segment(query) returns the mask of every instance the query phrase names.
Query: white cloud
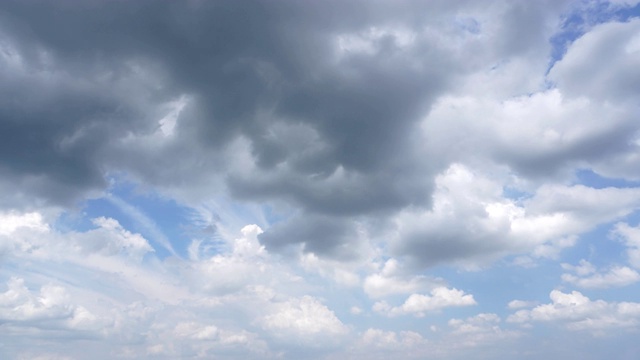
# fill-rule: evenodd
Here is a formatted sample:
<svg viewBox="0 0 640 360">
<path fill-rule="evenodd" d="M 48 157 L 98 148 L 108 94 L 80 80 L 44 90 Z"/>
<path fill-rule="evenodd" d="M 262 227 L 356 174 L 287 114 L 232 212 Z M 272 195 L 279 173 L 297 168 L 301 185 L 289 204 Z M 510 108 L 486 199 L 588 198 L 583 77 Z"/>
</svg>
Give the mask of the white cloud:
<svg viewBox="0 0 640 360">
<path fill-rule="evenodd" d="M 391 350 L 409 349 L 418 345 L 427 343 L 427 340 L 423 338 L 420 334 L 410 331 L 405 331 L 398 333 L 391 331 L 387 331 L 369 328 L 362 334 L 361 339 L 364 346 L 376 348 L 381 348 Z"/>
<path fill-rule="evenodd" d="M 561 87 L 575 96 L 589 96 L 599 99 L 609 99 L 613 101 L 622 101 L 632 98 L 637 98 L 638 82 L 640 78 L 640 71 L 633 65 L 640 60 L 640 51 L 635 50 L 631 47 L 635 40 L 640 26 L 640 22 L 637 18 L 626 22 L 610 22 L 598 25 L 572 43 L 564 57 L 556 63 L 549 73 L 549 77 L 555 81 Z"/>
<path fill-rule="evenodd" d="M 166 235 L 161 230 L 159 226 L 148 216 L 139 209 L 116 196 L 109 195 L 105 198 L 120 210 L 140 226 L 148 233 L 149 233 L 153 240 L 157 242 L 176 257 L 177 255 Z"/>
<path fill-rule="evenodd" d="M 531 307 L 535 306 L 538 303 L 531 301 L 517 300 L 513 300 L 508 303 L 507 307 L 510 309 L 517 309 Z"/>
<path fill-rule="evenodd" d="M 348 350 L 349 357 L 345 354 L 346 358 L 388 359 L 391 358 L 414 359 L 423 359 L 426 352 L 433 354 L 435 348 L 434 344 L 417 332 L 411 331 L 389 331 L 376 328 L 368 328 L 355 340 Z"/>
<path fill-rule="evenodd" d="M 41 214 L 36 212 L 26 213 L 21 214 L 14 212 L 0 214 L 0 235 L 9 235 L 19 229 L 24 228 L 32 229 L 44 232 L 49 231 L 48 225 L 43 222 L 43 218 Z"/>
<path fill-rule="evenodd" d="M 457 337 L 457 344 L 460 346 L 470 347 L 485 346 L 491 343 L 519 337 L 521 334 L 516 331 L 502 329 L 500 325 L 501 321 L 500 317 L 496 314 L 492 313 L 481 313 L 466 319 L 452 319 L 447 322 L 451 330 L 453 336 Z"/>
<path fill-rule="evenodd" d="M 640 281 L 640 275 L 637 271 L 625 266 L 613 266 L 605 271 L 600 272 L 590 263 L 583 259 L 578 266 L 574 266 L 567 264 L 562 264 L 563 269 L 574 272 L 576 275 L 567 273 L 562 275 L 562 280 L 583 288 L 597 288 L 620 287 L 629 285 Z"/>
<path fill-rule="evenodd" d="M 117 220 L 109 218 L 100 217 L 93 220 L 93 222 L 99 228 L 84 234 L 80 233 L 75 241 L 75 246 L 81 249 L 85 253 L 92 253 L 99 252 L 108 255 L 114 255 L 120 253 L 124 253 L 131 256 L 136 259 L 141 259 L 146 253 L 155 251 L 152 246 L 139 234 L 135 234 L 128 231 L 121 226 Z"/>
<path fill-rule="evenodd" d="M 360 261 L 353 263 L 337 261 L 327 258 L 323 258 L 319 257 L 313 253 L 308 253 L 304 254 L 300 254 L 299 259 L 301 265 L 308 273 L 317 274 L 336 283 L 341 286 L 351 288 L 359 286 L 361 282 L 360 276 L 357 272 L 357 268 L 361 265 Z M 364 257 L 363 261 L 368 260 Z"/>
<path fill-rule="evenodd" d="M 640 269 L 640 227 L 633 227 L 623 222 L 615 224 L 610 233 L 611 237 L 620 241 L 627 247 L 627 255 L 630 265 L 637 269 Z"/>
<path fill-rule="evenodd" d="M 379 298 L 395 294 L 408 294 L 417 292 L 431 285 L 436 281 L 430 280 L 425 276 L 407 276 L 407 271 L 403 269 L 400 263 L 396 259 L 392 258 L 386 261 L 379 272 L 366 277 L 363 286 L 365 293 L 372 298 Z"/>
<path fill-rule="evenodd" d="M 34 293 L 27 288 L 23 278 L 11 278 L 7 283 L 7 291 L 0 294 L 0 320 L 15 327 L 28 327 L 42 325 L 45 330 L 49 327 L 69 331 L 97 332 L 105 326 L 109 326 L 111 322 L 104 318 L 100 318 L 81 306 L 74 304 L 70 295 L 65 288 L 57 285 L 48 284 L 41 287 L 38 293 Z"/>
<path fill-rule="evenodd" d="M 357 306 L 352 306 L 350 309 L 350 313 L 353 315 L 359 315 L 363 313 L 363 309 Z"/>
<path fill-rule="evenodd" d="M 422 317 L 431 312 L 438 311 L 444 308 L 451 307 L 469 306 L 477 304 L 472 295 L 466 294 L 462 291 L 454 288 L 437 287 L 430 292 L 430 295 L 416 294 L 410 295 L 401 306 L 396 307 L 392 307 L 383 301 L 378 302 L 374 304 L 373 309 L 375 311 L 391 317 L 402 315 L 412 314 L 418 317 Z"/>
<path fill-rule="evenodd" d="M 587 231 L 599 224 L 606 223 L 631 213 L 640 203 L 640 189 L 625 189 L 611 188 L 597 189 L 579 185 L 542 185 L 527 199 L 519 200 L 505 197 L 500 179 L 493 179 L 476 170 L 460 164 L 454 164 L 436 178 L 436 188 L 433 197 L 433 208 L 427 211 L 405 210 L 394 219 L 399 231 L 392 245 L 397 253 L 413 258 L 425 265 L 432 265 L 439 262 L 447 262 L 470 268 L 508 254 L 528 253 L 535 257 L 556 258 L 561 250 L 574 245 L 578 235 Z"/>
<path fill-rule="evenodd" d="M 583 330 L 590 331 L 596 334 L 601 334 L 603 330 L 612 329 L 637 328 L 640 324 L 640 303 L 628 302 L 607 302 L 603 300 L 597 300 L 593 301 L 579 292 L 564 293 L 558 290 L 553 290 L 550 294 L 551 303 L 537 306 L 530 310 L 520 310 L 508 317 L 507 321 L 512 323 L 529 324 L 533 322 L 550 322 L 560 324 L 570 330 Z"/>
<path fill-rule="evenodd" d="M 300 298 L 293 298 L 283 302 L 273 304 L 272 309 L 269 314 L 259 319 L 260 325 L 272 335 L 281 340 L 287 342 L 302 342 L 309 346 L 321 346 L 327 343 L 333 343 L 341 341 L 343 336 L 350 331 L 335 315 L 330 309 L 311 296 L 304 296 Z"/>
<path fill-rule="evenodd" d="M 448 325 L 455 330 L 453 331 L 460 334 L 464 333 L 474 333 L 483 332 L 487 325 L 492 328 L 496 326 L 500 321 L 500 317 L 495 314 L 491 313 L 482 313 L 470 318 L 465 320 L 457 319 L 453 319 L 449 320 Z"/>
</svg>

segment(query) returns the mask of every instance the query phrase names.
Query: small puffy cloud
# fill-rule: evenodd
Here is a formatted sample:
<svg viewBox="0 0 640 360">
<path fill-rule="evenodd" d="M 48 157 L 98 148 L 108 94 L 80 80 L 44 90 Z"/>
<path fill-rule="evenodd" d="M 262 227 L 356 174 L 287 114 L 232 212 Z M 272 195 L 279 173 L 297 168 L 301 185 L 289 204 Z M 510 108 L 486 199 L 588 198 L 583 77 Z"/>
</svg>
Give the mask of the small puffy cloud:
<svg viewBox="0 0 640 360">
<path fill-rule="evenodd" d="M 413 314 L 414 316 L 421 317 L 425 316 L 428 312 L 438 311 L 444 308 L 451 307 L 471 306 L 477 304 L 472 295 L 466 294 L 462 291 L 454 288 L 438 287 L 430 291 L 430 295 L 418 294 L 413 294 L 409 296 L 401 306 L 396 307 L 392 307 L 384 301 L 377 302 L 373 306 L 373 310 L 388 316 L 393 317 L 401 315 Z"/>
<path fill-rule="evenodd" d="M 453 319 L 449 320 L 448 325 L 455 330 L 453 332 L 462 333 L 473 333 L 480 332 L 484 331 L 486 326 L 492 327 L 500 322 L 500 317 L 495 314 L 491 313 L 482 313 L 464 320 L 458 319 Z"/>
<path fill-rule="evenodd" d="M 508 303 L 507 307 L 510 309 L 517 309 L 531 307 L 535 306 L 538 303 L 531 301 L 517 300 L 513 300 Z"/>
<path fill-rule="evenodd" d="M 149 244 L 147 240 L 139 234 L 132 233 L 122 227 L 116 219 L 101 217 L 92 220 L 98 229 L 83 234 L 80 233 L 75 243 L 83 252 L 90 253 L 100 252 L 106 255 L 114 255 L 120 253 L 125 253 L 136 259 L 142 258 L 146 253 L 154 251 L 153 247 Z"/>
<path fill-rule="evenodd" d="M 380 349 L 390 350 L 409 349 L 414 347 L 417 345 L 423 345 L 427 343 L 427 340 L 423 338 L 420 334 L 410 331 L 403 331 L 398 333 L 391 331 L 387 331 L 369 328 L 362 335 L 360 340 L 364 346 Z"/>
<path fill-rule="evenodd" d="M 359 315 L 363 313 L 363 309 L 357 306 L 352 306 L 349 311 L 353 315 Z"/>
<path fill-rule="evenodd" d="M 537 306 L 530 310 L 520 310 L 509 316 L 506 321 L 513 323 L 528 324 L 535 322 L 546 322 L 557 323 L 571 330 L 585 330 L 598 334 L 605 330 L 612 328 L 618 329 L 623 328 L 637 328 L 640 324 L 640 303 L 628 302 L 607 302 L 603 300 L 597 300 L 593 301 L 579 292 L 564 293 L 558 290 L 553 290 L 550 294 L 551 303 Z"/>
<path fill-rule="evenodd" d="M 590 263 L 583 259 L 576 267 L 568 264 L 562 264 L 563 269 L 573 272 L 575 274 L 566 273 L 562 275 L 562 280 L 582 288 L 597 288 L 620 287 L 629 285 L 640 281 L 640 275 L 637 271 L 625 266 L 615 266 L 603 271 L 599 271 Z"/>
<path fill-rule="evenodd" d="M 472 348 L 500 341 L 501 342 L 518 337 L 520 333 L 516 331 L 502 329 L 500 325 L 501 321 L 500 317 L 496 314 L 492 313 L 481 313 L 465 319 L 450 319 L 448 323 L 454 343 L 460 346 L 468 347 Z"/>
</svg>

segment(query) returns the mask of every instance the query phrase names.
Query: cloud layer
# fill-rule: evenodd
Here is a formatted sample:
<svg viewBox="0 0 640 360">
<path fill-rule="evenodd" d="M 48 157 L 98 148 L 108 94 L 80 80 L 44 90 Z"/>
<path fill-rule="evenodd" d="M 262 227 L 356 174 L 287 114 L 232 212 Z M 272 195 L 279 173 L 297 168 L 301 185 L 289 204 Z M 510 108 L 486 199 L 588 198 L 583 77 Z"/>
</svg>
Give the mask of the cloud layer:
<svg viewBox="0 0 640 360">
<path fill-rule="evenodd" d="M 593 356 L 597 344 L 623 358 L 639 348 L 630 340 L 640 328 L 636 291 L 640 278 L 640 165 L 640 22 L 635 1 L 362 1 L 322 1 L 46 2 L 9 0 L 0 5 L 0 356 L 10 358 L 82 358 L 84 348 L 104 358 L 425 358 L 532 358 Z M 534 330 L 546 325 L 576 346 L 568 356 L 554 340 Z M 622 331 L 622 346 L 615 347 L 607 334 Z M 582 344 L 583 331 L 596 342 Z"/>
</svg>

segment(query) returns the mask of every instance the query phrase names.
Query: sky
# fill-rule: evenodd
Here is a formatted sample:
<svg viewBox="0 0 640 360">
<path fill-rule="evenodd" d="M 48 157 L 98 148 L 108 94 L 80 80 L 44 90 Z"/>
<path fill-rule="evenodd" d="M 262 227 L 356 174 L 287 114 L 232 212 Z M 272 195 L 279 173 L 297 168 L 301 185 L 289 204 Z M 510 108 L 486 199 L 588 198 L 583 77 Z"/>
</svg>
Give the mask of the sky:
<svg viewBox="0 0 640 360">
<path fill-rule="evenodd" d="M 139 1 L 0 1 L 0 359 L 160 359 L 637 359 L 640 330 L 640 3 L 636 0 L 511 0 Z"/>
</svg>

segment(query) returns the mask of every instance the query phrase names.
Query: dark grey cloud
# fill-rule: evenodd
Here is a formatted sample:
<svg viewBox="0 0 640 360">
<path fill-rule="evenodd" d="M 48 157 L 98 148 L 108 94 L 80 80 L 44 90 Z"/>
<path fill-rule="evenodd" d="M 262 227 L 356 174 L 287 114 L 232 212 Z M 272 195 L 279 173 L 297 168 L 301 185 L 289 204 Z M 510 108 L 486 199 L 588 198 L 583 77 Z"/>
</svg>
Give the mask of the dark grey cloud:
<svg viewBox="0 0 640 360">
<path fill-rule="evenodd" d="M 264 173 L 276 173 L 275 167 L 285 162 L 291 170 L 277 185 L 269 186 L 232 176 L 234 195 L 281 198 L 281 188 L 291 182 L 303 183 L 288 197 L 316 211 L 361 212 L 406 204 L 408 195 L 398 195 L 397 182 L 416 164 L 406 160 L 390 172 L 409 147 L 406 140 L 419 116 L 427 110 L 429 104 L 446 85 L 448 75 L 436 66 L 440 53 L 425 43 L 408 52 L 401 50 L 393 33 L 371 40 L 374 54 L 348 54 L 337 61 L 337 35 L 365 33 L 375 26 L 418 20 L 413 11 L 416 5 L 409 2 L 393 6 L 361 2 L 338 3 L 192 2 L 81 3 L 7 2 L 2 4 L 3 34 L 5 50 L 4 76 L 20 84 L 18 89 L 5 81 L 2 91 L 8 95 L 2 105 L 3 149 L 2 165 L 6 177 L 42 176 L 48 185 L 34 193 L 49 202 L 65 204 L 80 197 L 86 190 L 101 188 L 105 171 L 126 169 L 144 179 L 158 172 L 147 164 L 160 153 L 173 159 L 171 149 L 181 148 L 183 156 L 205 156 L 216 152 L 240 136 L 248 138 L 258 165 Z M 126 148 L 130 153 L 123 160 L 122 139 L 127 136 L 148 134 L 157 129 L 158 106 L 185 93 L 192 99 L 176 127 L 177 139 L 155 149 L 156 154 Z M 299 148 L 283 147 L 280 139 L 267 137 L 275 120 L 290 126 L 301 125 L 314 132 L 324 149 L 297 160 Z M 311 180 L 333 175 L 340 167 L 353 175 L 354 202 L 339 196 L 322 197 L 338 186 Z M 138 77 L 138 88 L 128 89 L 120 83 L 129 76 Z M 11 56 L 21 74 L 12 76 Z M 425 60 L 411 65 L 423 53 Z M 412 199 L 424 203 L 427 195 Z M 174 175 L 181 178 L 183 168 Z M 217 173 L 207 168 L 202 173 Z"/>
<path fill-rule="evenodd" d="M 141 128 L 151 131 L 154 119 L 131 110 L 128 105 L 110 100 L 109 82 L 101 79 L 129 76 L 135 67 L 153 67 L 157 82 L 144 89 L 152 105 L 183 94 L 193 95 L 190 114 L 181 118 L 177 130 L 184 139 L 215 150 L 240 135 L 250 138 L 258 162 L 267 169 L 291 155 L 273 148 L 275 144 L 262 140 L 272 123 L 259 120 L 258 113 L 265 112 L 282 121 L 308 124 L 318 132 L 329 148 L 316 166 L 306 166 L 306 170 L 315 173 L 319 167 L 331 173 L 338 165 L 364 171 L 378 167 L 408 130 L 425 96 L 442 82 L 435 69 L 420 77 L 380 58 L 353 60 L 350 66 L 358 73 L 352 81 L 339 74 L 345 68 L 328 65 L 335 52 L 334 35 L 342 31 L 366 30 L 374 15 L 363 2 L 318 4 L 246 2 L 188 2 L 85 3 L 5 2 L 2 11 L 4 37 L 9 38 L 15 56 L 25 72 L 41 72 L 34 81 L 42 81 L 47 74 L 62 72 L 90 88 L 68 91 L 58 83 L 45 87 L 15 79 L 23 85 L 23 95 L 5 82 L 4 91 L 14 93 L 3 106 L 4 134 L 12 138 L 4 141 L 5 167 L 18 174 L 31 174 L 28 166 L 57 181 L 76 179 L 79 191 L 90 185 L 100 186 L 100 169 L 96 169 L 94 153 L 114 139 Z M 70 148 L 67 154 L 52 150 L 66 138 L 80 135 L 88 148 Z M 393 39 L 385 39 L 384 48 L 393 53 Z M 94 127 L 97 133 L 78 133 Z M 8 148 L 18 153 L 19 157 L 12 156 Z"/>
<path fill-rule="evenodd" d="M 323 216 L 306 215 L 293 217 L 285 222 L 277 224 L 264 233 L 260 235 L 260 241 L 266 244 L 270 250 L 293 250 L 294 255 L 297 249 L 286 248 L 296 244 L 301 244 L 303 253 L 310 253 L 342 259 L 351 259 L 357 257 L 357 242 L 358 235 L 353 223 L 346 219 Z"/>
<path fill-rule="evenodd" d="M 301 216 L 267 230 L 261 239 L 272 248 L 301 243 L 306 250 L 333 256 L 354 237 L 355 221 L 375 219 L 408 207 L 429 209 L 434 176 L 448 167 L 456 150 L 444 139 L 435 146 L 425 146 L 425 139 L 437 139 L 441 134 L 423 134 L 422 122 L 434 103 L 446 93 L 464 93 L 464 76 L 549 50 L 547 40 L 555 23 L 542 21 L 561 11 L 565 2 L 492 2 L 490 11 L 485 2 L 355 1 L 289 2 L 244 1 L 134 2 L 56 2 L 6 1 L 0 4 L 0 76 L 0 173 L 3 192 L 19 194 L 2 206 L 40 202 L 65 206 L 105 187 L 105 174 L 122 171 L 138 181 L 184 196 L 185 201 L 205 200 L 225 192 L 238 199 L 260 202 L 283 202 L 298 209 Z M 587 140 L 570 148 L 535 156 L 482 150 L 525 176 L 542 173 L 545 168 L 595 155 Z M 167 104 L 181 98 L 187 99 L 171 135 L 159 136 L 160 120 L 168 113 Z M 609 147 L 606 136 L 596 134 L 594 139 Z"/>
</svg>

